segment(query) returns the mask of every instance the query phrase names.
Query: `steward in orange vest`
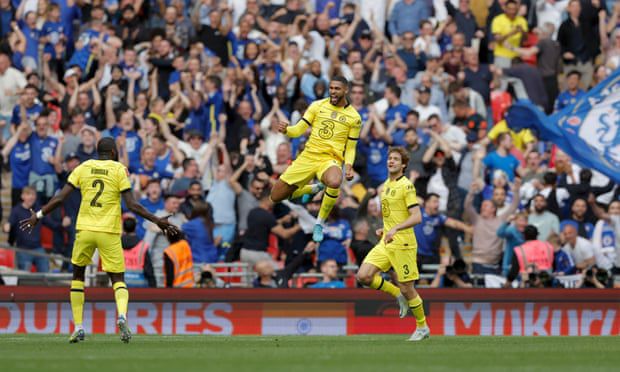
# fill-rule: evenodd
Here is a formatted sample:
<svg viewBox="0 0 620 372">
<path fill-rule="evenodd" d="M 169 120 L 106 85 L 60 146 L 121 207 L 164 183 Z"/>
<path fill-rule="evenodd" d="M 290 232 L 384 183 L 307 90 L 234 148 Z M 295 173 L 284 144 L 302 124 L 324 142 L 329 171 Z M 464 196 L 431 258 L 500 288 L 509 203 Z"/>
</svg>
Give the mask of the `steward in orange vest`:
<svg viewBox="0 0 620 372">
<path fill-rule="evenodd" d="M 171 245 L 164 250 L 164 274 L 165 284 L 167 288 L 195 288 L 195 283 L 193 271 L 193 262 L 191 249 L 188 243 L 184 238 L 184 234 L 180 234 L 169 238 Z"/>
<path fill-rule="evenodd" d="M 121 240 L 125 262 L 125 282 L 128 287 L 156 287 L 156 280 L 149 253 L 149 246 L 135 234 L 136 224 L 136 220 L 132 217 L 128 217 L 123 222 L 123 233 Z"/>
<path fill-rule="evenodd" d="M 519 273 L 528 273 L 533 272 L 537 273 L 544 271 L 550 273 L 553 271 L 554 255 L 554 249 L 552 245 L 545 241 L 537 240 L 538 235 L 538 231 L 535 226 L 527 225 L 524 232 L 525 243 L 514 248 L 514 255 L 512 261 L 512 266 L 508 276 L 509 283 L 516 278 Z"/>
</svg>

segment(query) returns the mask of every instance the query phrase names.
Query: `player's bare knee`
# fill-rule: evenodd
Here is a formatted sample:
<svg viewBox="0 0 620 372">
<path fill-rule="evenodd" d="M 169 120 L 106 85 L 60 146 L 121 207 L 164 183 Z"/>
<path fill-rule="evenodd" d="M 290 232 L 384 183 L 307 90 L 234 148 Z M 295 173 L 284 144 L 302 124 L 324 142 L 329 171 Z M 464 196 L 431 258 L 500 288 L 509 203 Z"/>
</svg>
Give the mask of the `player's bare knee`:
<svg viewBox="0 0 620 372">
<path fill-rule="evenodd" d="M 363 285 L 368 286 L 370 285 L 372 281 L 372 275 L 370 274 L 372 273 L 359 271 L 356 275 L 356 279 L 359 283 Z"/>
</svg>

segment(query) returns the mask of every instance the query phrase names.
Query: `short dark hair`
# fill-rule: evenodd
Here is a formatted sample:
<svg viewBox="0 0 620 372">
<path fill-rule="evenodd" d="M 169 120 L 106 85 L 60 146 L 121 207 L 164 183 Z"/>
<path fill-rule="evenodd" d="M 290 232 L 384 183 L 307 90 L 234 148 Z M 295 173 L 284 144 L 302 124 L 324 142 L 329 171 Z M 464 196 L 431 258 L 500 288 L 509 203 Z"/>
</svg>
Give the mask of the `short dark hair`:
<svg viewBox="0 0 620 372">
<path fill-rule="evenodd" d="M 347 87 L 349 87 L 349 81 L 344 77 L 340 75 L 339 75 L 332 77 L 331 81 L 336 81 L 342 83 Z"/>
<path fill-rule="evenodd" d="M 97 151 L 98 155 L 107 154 L 111 155 L 115 153 L 117 153 L 116 143 L 113 137 L 105 137 L 101 139 L 100 139 L 97 145 Z"/>
<path fill-rule="evenodd" d="M 580 72 L 576 70 L 573 70 L 569 71 L 566 75 L 567 78 L 573 75 L 575 75 L 579 78 L 581 78 L 582 75 L 581 72 Z"/>
<path fill-rule="evenodd" d="M 418 111 L 414 110 L 411 110 L 407 112 L 406 116 L 408 116 L 412 115 L 419 119 L 420 116 Z"/>
<path fill-rule="evenodd" d="M 398 85 L 394 84 L 390 84 L 386 87 L 389 89 L 390 89 L 393 94 L 399 98 L 401 97 L 401 93 L 402 93 L 401 89 Z"/>
<path fill-rule="evenodd" d="M 538 236 L 538 231 L 536 227 L 532 225 L 527 225 L 524 230 L 523 234 L 526 241 L 537 240 Z"/>
<path fill-rule="evenodd" d="M 27 89 L 34 89 L 37 93 L 39 92 L 39 88 L 36 86 L 32 84 L 27 84 L 24 88 L 24 92 Z"/>
<path fill-rule="evenodd" d="M 437 114 L 432 114 L 427 118 L 427 122 L 433 119 L 436 119 L 441 122 L 440 116 Z"/>
<path fill-rule="evenodd" d="M 506 5 L 513 4 L 518 6 L 518 2 L 515 0 L 507 0 L 505 4 Z"/>
<path fill-rule="evenodd" d="M 426 198 L 427 200 L 431 198 L 431 197 L 435 197 L 439 199 L 440 199 L 440 195 L 436 193 L 431 192 L 426 195 Z"/>
<path fill-rule="evenodd" d="M 185 158 L 182 162 L 182 169 L 185 170 L 186 170 L 188 166 L 189 166 L 192 161 L 195 161 L 195 159 L 190 157 L 189 158 Z"/>
<path fill-rule="evenodd" d="M 215 75 L 208 75 L 206 79 L 215 85 L 218 90 L 220 89 L 222 85 L 222 81 L 220 77 Z"/>
</svg>

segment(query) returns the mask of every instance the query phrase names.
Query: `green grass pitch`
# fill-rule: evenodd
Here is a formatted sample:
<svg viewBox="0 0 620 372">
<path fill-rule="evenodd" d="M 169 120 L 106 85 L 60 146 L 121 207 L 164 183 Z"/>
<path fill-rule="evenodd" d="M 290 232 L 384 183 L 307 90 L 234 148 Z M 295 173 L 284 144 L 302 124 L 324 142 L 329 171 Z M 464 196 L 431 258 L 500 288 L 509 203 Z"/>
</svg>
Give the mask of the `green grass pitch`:
<svg viewBox="0 0 620 372">
<path fill-rule="evenodd" d="M 620 337 L 433 337 L 420 343 L 405 342 L 403 336 L 281 337 L 163 336 L 145 336 L 135 335 L 130 344 L 122 344 L 116 336 L 102 335 L 88 335 L 85 342 L 69 345 L 66 336 L 36 335 L 1 335 L 0 340 L 0 370 L 9 372 L 28 371 L 46 372 L 51 371 L 103 371 L 107 372 L 126 371 L 168 372 L 203 371 L 319 371 L 323 372 L 332 371 L 503 371 L 507 370 L 530 371 L 578 371 L 583 372 L 620 370 Z"/>
</svg>

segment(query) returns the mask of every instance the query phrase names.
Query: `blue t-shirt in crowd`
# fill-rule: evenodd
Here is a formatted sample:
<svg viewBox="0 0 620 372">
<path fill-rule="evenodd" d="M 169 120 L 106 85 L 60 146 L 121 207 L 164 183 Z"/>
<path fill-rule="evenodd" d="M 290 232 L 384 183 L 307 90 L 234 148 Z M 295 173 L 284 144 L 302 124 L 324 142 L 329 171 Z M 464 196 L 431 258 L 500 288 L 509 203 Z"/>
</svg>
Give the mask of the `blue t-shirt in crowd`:
<svg viewBox="0 0 620 372">
<path fill-rule="evenodd" d="M 49 37 L 49 43 L 53 45 L 58 43 L 60 38 L 64 33 L 64 25 L 62 22 L 58 22 L 46 21 L 43 25 L 41 32 L 41 36 L 45 37 Z"/>
<path fill-rule="evenodd" d="M 573 94 L 567 90 L 560 93 L 556 99 L 554 107 L 554 110 L 557 111 L 561 110 L 567 107 L 576 103 L 581 97 L 585 95 L 585 91 L 579 89 Z"/>
<path fill-rule="evenodd" d="M 171 160 L 172 156 L 172 152 L 171 150 L 167 150 L 167 151 L 164 155 L 160 157 L 158 156 L 155 161 L 155 168 L 160 174 L 169 173 L 171 174 L 173 170 L 172 169 Z"/>
<path fill-rule="evenodd" d="M 139 175 L 144 175 L 150 178 L 151 179 L 159 179 L 157 180 L 166 179 L 170 179 L 174 178 L 174 174 L 164 170 L 163 172 L 158 169 L 155 167 L 152 169 L 148 170 L 142 166 L 140 166 L 135 173 Z"/>
<path fill-rule="evenodd" d="M 329 3 L 333 3 L 334 5 L 330 10 L 329 8 L 328 14 L 330 19 L 334 19 L 339 18 L 339 15 L 341 7 L 342 0 L 315 0 L 315 10 L 316 14 L 324 13 L 323 12 Z"/>
<path fill-rule="evenodd" d="M 206 227 L 202 218 L 196 218 L 187 222 L 181 226 L 182 231 L 185 233 L 187 242 L 188 242 L 191 248 L 193 260 L 194 264 L 199 263 L 213 263 L 217 262 L 218 258 L 217 248 L 214 244 L 212 236 Z"/>
<path fill-rule="evenodd" d="M 444 225 L 448 217 L 442 214 L 432 216 L 428 215 L 424 209 L 421 210 L 422 218 L 421 224 L 415 225 L 414 230 L 418 246 L 418 255 L 427 256 L 438 256 L 440 252 L 438 252 L 440 233 L 439 229 Z"/>
<path fill-rule="evenodd" d="M 366 155 L 367 159 L 366 163 L 368 176 L 372 180 L 376 182 L 381 182 L 387 179 L 388 172 L 385 164 L 386 164 L 389 147 L 385 141 L 371 138 L 369 142 L 360 141 L 362 152 Z"/>
<path fill-rule="evenodd" d="M 82 42 L 82 48 L 75 51 L 67 65 L 69 66 L 78 65 L 82 71 L 88 73 L 88 68 L 92 65 L 90 42 L 95 39 L 99 38 L 100 33 L 92 29 L 88 29 L 81 34 L 77 42 Z M 106 34 L 103 38 L 103 42 L 106 43 L 110 37 Z"/>
<path fill-rule="evenodd" d="M 404 123 L 406 120 L 407 113 L 411 110 L 408 106 L 402 103 L 397 104 L 399 105 L 392 106 L 387 109 L 385 116 L 386 125 L 389 126 L 392 122 L 396 120 L 397 116 L 400 116 L 400 121 Z M 392 135 L 393 141 L 393 146 L 405 146 L 406 144 L 404 138 L 405 134 L 405 130 L 401 129 L 397 129 Z"/>
<path fill-rule="evenodd" d="M 48 136 L 44 138 L 39 137 L 36 133 L 32 133 L 29 139 L 32 153 L 32 171 L 39 175 L 55 175 L 56 173 L 54 166 L 48 161 L 55 156 L 57 148 L 60 144 L 56 138 Z"/>
<path fill-rule="evenodd" d="M 155 201 L 151 201 L 148 197 L 144 197 L 140 199 L 140 204 L 151 213 L 154 214 L 159 210 L 164 210 L 164 201 L 162 197 L 161 197 Z M 136 222 L 137 224 L 136 229 L 136 233 L 141 240 L 144 236 L 146 231 L 144 225 L 145 219 L 139 216 L 136 216 Z"/>
<path fill-rule="evenodd" d="M 72 45 L 73 37 L 73 20 L 81 17 L 81 13 L 80 8 L 76 5 L 69 6 L 67 0 L 53 0 L 49 3 L 58 4 L 59 6 L 61 15 L 60 17 L 63 24 L 63 31 L 67 37 L 69 42 L 68 46 Z"/>
<path fill-rule="evenodd" d="M 32 107 L 26 108 L 26 119 L 31 125 L 31 127 L 35 127 L 34 126 L 35 121 L 43 110 L 42 104 L 35 102 Z M 22 122 L 21 113 L 21 107 L 18 103 L 13 109 L 11 120 L 11 125 L 17 126 Z"/>
<path fill-rule="evenodd" d="M 198 131 L 204 135 L 206 134 L 205 128 L 209 121 L 209 112 L 208 108 L 206 104 L 202 104 L 198 109 L 194 109 L 190 110 L 188 116 L 185 121 L 185 125 L 183 129 L 183 134 L 186 135 L 191 131 Z"/>
<path fill-rule="evenodd" d="M 340 265 L 346 264 L 348 260 L 347 256 L 347 252 L 343 242 L 352 238 L 352 231 L 349 222 L 345 219 L 341 219 L 337 221 L 328 222 L 324 230 L 324 238 L 319 247 L 318 261 L 321 262 L 330 259 L 334 259 Z"/>
<path fill-rule="evenodd" d="M 17 143 L 12 150 L 9 156 L 9 164 L 12 171 L 12 188 L 19 189 L 28 186 L 29 174 L 31 170 L 31 159 L 32 155 L 30 141 L 25 142 L 17 142 Z"/>
<path fill-rule="evenodd" d="M 39 39 L 42 33 L 37 28 L 31 29 L 22 19 L 18 23 L 21 30 L 26 40 L 26 45 L 25 49 L 24 56 L 32 58 L 38 65 L 38 55 Z"/>
<path fill-rule="evenodd" d="M 141 157 L 142 141 L 137 132 L 133 131 L 127 131 L 126 136 L 125 147 L 128 155 L 129 163 L 129 172 L 134 173 L 139 169 L 141 165 Z M 116 139 L 118 137 L 122 135 L 123 131 L 120 127 L 116 126 L 109 130 L 109 135 Z"/>
<path fill-rule="evenodd" d="M 346 288 L 344 282 L 337 280 L 329 282 L 320 282 L 310 285 L 309 288 L 333 289 Z"/>
<path fill-rule="evenodd" d="M 483 162 L 487 169 L 492 174 L 495 170 L 500 169 L 504 171 L 508 177 L 509 181 L 513 181 L 515 176 L 516 171 L 520 163 L 518 159 L 513 155 L 511 153 L 506 156 L 500 156 L 495 150 L 484 157 Z"/>
<path fill-rule="evenodd" d="M 205 105 L 206 111 L 206 117 L 207 119 L 204 123 L 203 131 L 204 135 L 205 141 L 209 140 L 213 132 L 219 132 L 220 124 L 218 118 L 219 114 L 223 112 L 224 108 L 224 103 L 223 96 L 222 92 L 218 91 L 209 96 Z"/>
</svg>

